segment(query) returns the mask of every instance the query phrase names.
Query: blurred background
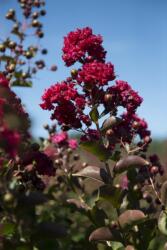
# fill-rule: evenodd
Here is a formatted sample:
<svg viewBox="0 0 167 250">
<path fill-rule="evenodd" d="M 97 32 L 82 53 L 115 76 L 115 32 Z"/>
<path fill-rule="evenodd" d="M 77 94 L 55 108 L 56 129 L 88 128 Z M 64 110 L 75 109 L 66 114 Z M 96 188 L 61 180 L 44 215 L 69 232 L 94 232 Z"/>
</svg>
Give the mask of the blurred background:
<svg viewBox="0 0 167 250">
<path fill-rule="evenodd" d="M 41 43 L 45 47 L 50 50 L 46 58 L 47 65 L 56 64 L 59 69 L 53 73 L 48 70 L 41 71 L 34 80 L 32 88 L 15 88 L 15 92 L 21 97 L 33 121 L 32 130 L 34 137 L 45 136 L 45 132 L 42 125 L 49 122 L 49 113 L 40 109 L 41 96 L 46 88 L 52 84 L 62 80 L 68 76 L 71 68 L 66 68 L 61 58 L 61 50 L 63 43 L 63 38 L 69 31 L 86 26 L 91 26 L 95 34 L 102 34 L 104 41 L 104 46 L 107 51 L 107 60 L 112 62 L 115 66 L 115 70 L 118 78 L 129 82 L 135 90 L 139 92 L 144 99 L 142 106 L 138 109 L 138 114 L 147 120 L 154 139 L 152 148 L 161 152 L 164 158 L 166 157 L 167 147 L 167 123 L 167 47 L 167 0 L 106 0 L 102 1 L 92 0 L 79 1 L 75 0 L 67 1 L 63 0 L 59 1 L 46 0 L 46 6 L 47 14 L 43 19 L 45 36 Z M 9 8 L 17 8 L 16 0 L 0 0 L 0 38 L 6 38 L 9 34 L 9 30 L 10 22 L 6 22 L 5 15 Z M 19 15 L 20 11 L 18 6 L 17 14 Z"/>
</svg>

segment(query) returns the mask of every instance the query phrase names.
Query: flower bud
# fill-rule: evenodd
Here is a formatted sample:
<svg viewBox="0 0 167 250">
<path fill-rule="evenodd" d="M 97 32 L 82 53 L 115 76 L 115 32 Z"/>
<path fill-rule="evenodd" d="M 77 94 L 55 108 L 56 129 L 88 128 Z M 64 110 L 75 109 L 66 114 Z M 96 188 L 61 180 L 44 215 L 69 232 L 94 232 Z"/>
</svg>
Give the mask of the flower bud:
<svg viewBox="0 0 167 250">
<path fill-rule="evenodd" d="M 148 142 L 149 144 L 152 140 L 150 136 L 145 136 L 144 138 L 144 142 L 148 144 Z"/>
<path fill-rule="evenodd" d="M 47 15 L 46 14 L 46 11 L 44 9 L 40 11 L 40 15 L 43 16 Z"/>
<path fill-rule="evenodd" d="M 40 147 L 41 146 L 37 143 L 33 143 L 31 146 L 31 149 L 34 151 L 38 151 Z"/>
<path fill-rule="evenodd" d="M 33 56 L 32 52 L 28 51 L 26 51 L 25 55 L 27 59 L 31 59 Z"/>
<path fill-rule="evenodd" d="M 57 71 L 57 66 L 56 65 L 52 65 L 50 69 L 52 71 Z"/>
<path fill-rule="evenodd" d="M 144 192 L 143 195 L 143 199 L 147 201 L 149 203 L 153 202 L 152 201 L 152 197 L 148 192 Z"/>
<path fill-rule="evenodd" d="M 39 27 L 40 26 L 40 22 L 36 19 L 33 20 L 31 25 L 33 26 L 31 27 Z"/>
<path fill-rule="evenodd" d="M 22 74 L 22 78 L 25 79 L 28 77 L 28 73 L 27 72 L 23 72 Z"/>
<path fill-rule="evenodd" d="M 105 94 L 104 96 L 104 100 L 107 104 L 108 103 L 112 101 L 112 94 Z"/>
<path fill-rule="evenodd" d="M 150 173 L 153 174 L 157 174 L 159 172 L 159 168 L 156 166 L 152 166 L 150 170 Z"/>
<path fill-rule="evenodd" d="M 135 129 L 139 128 L 140 124 L 136 121 L 135 120 L 132 124 L 132 127 Z"/>
<path fill-rule="evenodd" d="M 10 20 L 13 20 L 15 17 L 15 10 L 14 9 L 10 9 L 6 15 L 6 18 Z"/>
<path fill-rule="evenodd" d="M 75 154 L 73 158 L 75 161 L 79 160 L 79 158 L 80 158 L 78 154 Z"/>
<path fill-rule="evenodd" d="M 46 55 L 48 53 L 47 49 L 42 49 L 41 53 L 44 55 Z"/>
<path fill-rule="evenodd" d="M 8 46 L 10 49 L 14 49 L 16 47 L 16 43 L 12 41 L 10 41 L 8 45 Z"/>
<path fill-rule="evenodd" d="M 39 30 L 39 31 L 36 32 L 36 34 L 39 38 L 43 38 L 44 37 L 44 33 L 43 32 Z"/>
<path fill-rule="evenodd" d="M 3 198 L 4 202 L 9 203 L 11 203 L 14 199 L 14 197 L 11 193 L 7 192 L 4 196 Z"/>
<path fill-rule="evenodd" d="M 32 15 L 33 20 L 34 19 L 37 19 L 39 15 L 39 13 L 38 12 L 34 12 Z"/>
<path fill-rule="evenodd" d="M 106 132 L 106 136 L 112 136 L 114 133 L 115 132 L 111 129 L 108 129 Z"/>
<path fill-rule="evenodd" d="M 14 64 L 10 64 L 7 68 L 8 72 L 10 73 L 14 72 L 16 65 Z"/>
<path fill-rule="evenodd" d="M 35 7 L 39 8 L 40 6 L 40 1 L 36 0 L 35 0 L 33 4 Z"/>
<path fill-rule="evenodd" d="M 71 71 L 71 75 L 74 79 L 77 75 L 78 71 L 76 69 L 72 69 Z"/>
</svg>

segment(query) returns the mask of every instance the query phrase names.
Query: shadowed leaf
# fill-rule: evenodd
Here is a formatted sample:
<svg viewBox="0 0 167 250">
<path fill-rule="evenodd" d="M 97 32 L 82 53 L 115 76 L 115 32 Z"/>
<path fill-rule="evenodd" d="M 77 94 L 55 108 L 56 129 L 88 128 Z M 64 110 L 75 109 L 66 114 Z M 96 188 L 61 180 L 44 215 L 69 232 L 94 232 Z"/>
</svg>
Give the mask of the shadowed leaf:
<svg viewBox="0 0 167 250">
<path fill-rule="evenodd" d="M 21 195 L 19 198 L 19 203 L 23 205 L 21 206 L 30 206 L 39 205 L 45 203 L 47 201 L 47 197 L 42 193 L 35 191 L 27 195 Z"/>
<path fill-rule="evenodd" d="M 84 142 L 80 144 L 81 148 L 93 154 L 98 157 L 101 161 L 106 161 L 109 157 L 111 154 L 103 145 L 102 146 L 100 141 L 87 141 L 89 142 Z"/>
<path fill-rule="evenodd" d="M 158 227 L 161 233 L 165 235 L 167 235 L 167 211 L 162 211 L 160 214 L 158 221 Z"/>
<path fill-rule="evenodd" d="M 165 181 L 162 186 L 161 189 L 161 198 L 162 202 L 166 207 L 167 205 L 167 181 Z"/>
<path fill-rule="evenodd" d="M 87 205 L 79 200 L 75 199 L 68 199 L 67 202 L 68 204 L 72 204 L 73 205 L 80 210 L 85 210 L 83 211 L 87 210 L 86 211 L 89 209 Z"/>
<path fill-rule="evenodd" d="M 54 222 L 50 222 L 46 221 L 47 222 L 43 222 L 39 224 L 38 225 L 36 228 L 35 233 L 34 231 L 33 237 L 36 239 L 52 239 L 64 237 L 66 236 L 66 230 L 64 226 L 60 224 L 58 224 Z"/>
<path fill-rule="evenodd" d="M 100 194 L 99 192 L 100 199 L 103 199 L 108 201 L 111 202 L 114 207 L 117 208 L 120 206 L 123 195 L 123 192 L 121 188 L 114 187 L 110 185 L 107 185 L 100 187 Z"/>
</svg>

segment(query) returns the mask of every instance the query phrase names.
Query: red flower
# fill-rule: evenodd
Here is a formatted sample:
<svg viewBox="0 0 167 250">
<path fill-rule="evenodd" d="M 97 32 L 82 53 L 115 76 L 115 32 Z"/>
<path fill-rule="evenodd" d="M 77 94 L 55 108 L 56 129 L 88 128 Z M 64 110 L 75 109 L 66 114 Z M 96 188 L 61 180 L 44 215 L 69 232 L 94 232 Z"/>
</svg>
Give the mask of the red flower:
<svg viewBox="0 0 167 250">
<path fill-rule="evenodd" d="M 29 129 L 29 121 L 28 116 L 23 107 L 21 103 L 21 101 L 14 92 L 10 89 L 8 80 L 1 74 L 0 75 L 0 118 L 1 116 L 0 123 L 0 146 L 2 150 L 6 155 L 4 156 L 8 157 L 15 158 L 15 157 L 19 151 L 21 142 L 22 142 L 24 137 L 24 142 L 28 137 L 29 139 L 28 127 Z M 11 115 L 12 114 L 13 119 L 11 120 L 10 114 Z"/>
<path fill-rule="evenodd" d="M 80 116 L 82 115 L 84 107 L 85 107 L 85 100 L 83 96 L 79 94 L 75 88 L 74 89 L 75 85 L 73 82 L 69 83 L 65 82 L 61 82 L 56 84 L 52 86 L 47 90 L 45 92 L 43 96 L 42 97 L 43 102 L 40 106 L 44 109 L 50 110 L 54 110 L 51 116 L 51 119 L 56 119 L 59 123 L 61 125 L 67 125 L 74 128 L 79 128 L 83 125 L 81 125 Z"/>
<path fill-rule="evenodd" d="M 9 82 L 4 75 L 0 73 L 0 86 L 7 87 L 9 87 Z"/>
<path fill-rule="evenodd" d="M 105 85 L 110 81 L 115 79 L 114 68 L 114 66 L 110 63 L 105 63 L 94 61 L 93 62 L 84 64 L 83 67 L 79 73 L 77 80 L 81 83 L 88 83 L 101 85 Z"/>
<path fill-rule="evenodd" d="M 90 62 L 91 58 L 92 60 L 96 59 L 100 61 L 104 61 L 106 52 L 104 50 L 102 46 L 102 37 L 99 35 L 95 35 L 92 33 L 92 29 L 88 27 L 81 29 L 76 29 L 78 30 L 69 33 L 64 39 L 63 55 L 62 57 L 65 62 L 67 66 L 71 66 L 73 64 L 77 61 L 79 61 L 82 59 L 88 58 Z"/>
<path fill-rule="evenodd" d="M 44 175 L 53 176 L 55 173 L 55 171 L 52 160 L 44 153 L 39 151 L 32 151 L 25 153 L 25 154 L 23 158 L 21 163 L 25 166 L 29 165 L 30 164 L 34 164 L 35 162 L 35 166 L 37 171 L 40 175 Z"/>
<path fill-rule="evenodd" d="M 78 146 L 77 140 L 73 139 L 69 139 L 68 143 L 69 141 L 69 147 L 72 149 L 76 149 Z"/>
<path fill-rule="evenodd" d="M 128 110 L 126 111 L 133 112 L 139 107 L 143 100 L 138 94 L 139 93 L 135 92 L 127 82 L 119 80 L 117 80 L 116 83 L 117 84 L 113 86 L 108 88 L 108 94 L 109 92 L 112 96 L 112 100 L 110 104 L 114 106 L 122 106 Z"/>
<path fill-rule="evenodd" d="M 62 132 L 58 134 L 55 134 L 53 137 L 52 135 L 52 139 L 51 137 L 53 143 L 60 144 L 62 144 L 67 141 L 68 137 L 67 133 L 66 132 Z"/>
</svg>

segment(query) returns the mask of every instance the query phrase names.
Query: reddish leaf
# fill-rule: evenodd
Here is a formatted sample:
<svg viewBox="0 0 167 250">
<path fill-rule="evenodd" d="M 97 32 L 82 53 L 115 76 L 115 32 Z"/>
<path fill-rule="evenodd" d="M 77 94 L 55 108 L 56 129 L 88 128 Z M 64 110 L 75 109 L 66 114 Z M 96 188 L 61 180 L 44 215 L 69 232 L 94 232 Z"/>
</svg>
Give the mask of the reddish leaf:
<svg viewBox="0 0 167 250">
<path fill-rule="evenodd" d="M 125 157 L 117 162 L 115 166 L 114 170 L 116 173 L 120 173 L 125 171 L 130 168 L 134 167 L 138 168 L 146 166 L 150 165 L 149 164 L 149 162 L 143 158 L 139 156 L 133 155 Z"/>
<path fill-rule="evenodd" d="M 121 228 L 125 229 L 124 228 L 130 227 L 143 221 L 146 217 L 144 213 L 142 211 L 138 210 L 128 210 L 126 211 L 119 216 L 118 221 L 121 227 Z"/>
</svg>

